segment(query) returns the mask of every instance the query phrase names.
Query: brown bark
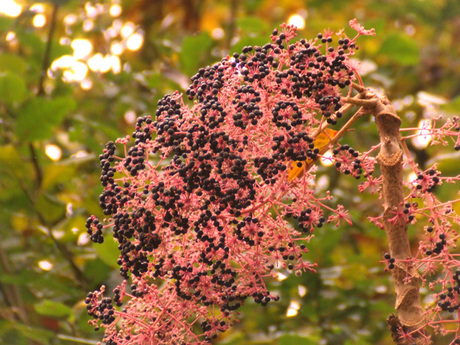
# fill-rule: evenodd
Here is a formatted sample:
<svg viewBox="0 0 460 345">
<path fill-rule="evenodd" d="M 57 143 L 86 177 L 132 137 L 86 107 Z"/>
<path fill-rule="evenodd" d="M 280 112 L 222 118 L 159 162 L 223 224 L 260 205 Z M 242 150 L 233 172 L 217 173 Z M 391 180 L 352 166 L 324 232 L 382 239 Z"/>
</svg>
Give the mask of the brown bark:
<svg viewBox="0 0 460 345">
<path fill-rule="evenodd" d="M 383 181 L 384 212 L 383 217 L 385 231 L 388 239 L 390 255 L 396 259 L 395 267 L 391 270 L 394 282 L 396 298 L 395 305 L 398 317 L 394 316 L 389 324 L 395 344 L 406 344 L 399 336 L 398 331 L 402 328 L 405 333 L 419 329 L 424 324 L 424 310 L 421 304 L 419 290 L 420 280 L 415 269 L 404 262 L 397 261 L 411 259 L 411 254 L 407 226 L 407 222 L 401 219 L 395 222 L 389 220 L 394 217 L 397 211 L 401 212 L 404 204 L 403 181 L 402 151 L 400 145 L 400 135 L 399 130 L 401 121 L 388 99 L 384 98 L 378 100 L 374 109 L 370 110 L 375 116 L 381 144 L 380 152 L 377 157 L 380 164 Z M 415 340 L 414 344 L 426 344 L 426 337 L 418 332 L 414 333 Z M 395 327 L 395 317 L 397 322 L 402 327 Z"/>
</svg>

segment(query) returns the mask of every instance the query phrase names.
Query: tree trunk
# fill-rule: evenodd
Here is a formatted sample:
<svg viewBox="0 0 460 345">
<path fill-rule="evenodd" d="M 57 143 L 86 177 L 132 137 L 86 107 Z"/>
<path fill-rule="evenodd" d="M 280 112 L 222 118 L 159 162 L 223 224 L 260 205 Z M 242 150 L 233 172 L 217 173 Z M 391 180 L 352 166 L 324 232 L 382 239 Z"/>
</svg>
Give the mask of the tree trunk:
<svg viewBox="0 0 460 345">
<path fill-rule="evenodd" d="M 377 157 L 380 164 L 383 181 L 384 212 L 383 217 L 385 231 L 388 239 L 390 255 L 396 260 L 392 272 L 396 295 L 395 308 L 397 312 L 397 317 L 393 315 L 389 317 L 388 322 L 395 344 L 407 344 L 406 339 L 402 338 L 400 332 L 407 333 L 413 332 L 424 325 L 424 310 L 421 304 L 419 290 L 419 277 L 415 269 L 409 264 L 403 261 L 411 259 L 411 254 L 406 219 L 399 217 L 392 221 L 398 211 L 402 213 L 404 205 L 402 151 L 400 144 L 400 134 L 399 130 L 401 121 L 391 104 L 386 97 L 377 102 L 376 109 L 372 109 L 378 129 L 381 145 L 380 152 Z M 427 338 L 424 333 L 414 332 L 413 339 L 409 344 L 427 344 Z"/>
</svg>

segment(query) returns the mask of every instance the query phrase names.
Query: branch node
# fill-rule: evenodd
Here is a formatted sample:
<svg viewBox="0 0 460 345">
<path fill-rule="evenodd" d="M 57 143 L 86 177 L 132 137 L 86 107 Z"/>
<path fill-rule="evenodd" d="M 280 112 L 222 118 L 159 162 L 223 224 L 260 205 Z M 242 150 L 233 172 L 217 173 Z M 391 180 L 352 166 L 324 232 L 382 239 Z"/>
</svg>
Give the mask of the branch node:
<svg viewBox="0 0 460 345">
<path fill-rule="evenodd" d="M 398 150 L 398 151 L 394 153 L 391 155 L 382 154 L 382 150 L 377 156 L 377 158 L 380 164 L 387 166 L 394 166 L 400 162 L 402 158 L 402 150 Z"/>
</svg>

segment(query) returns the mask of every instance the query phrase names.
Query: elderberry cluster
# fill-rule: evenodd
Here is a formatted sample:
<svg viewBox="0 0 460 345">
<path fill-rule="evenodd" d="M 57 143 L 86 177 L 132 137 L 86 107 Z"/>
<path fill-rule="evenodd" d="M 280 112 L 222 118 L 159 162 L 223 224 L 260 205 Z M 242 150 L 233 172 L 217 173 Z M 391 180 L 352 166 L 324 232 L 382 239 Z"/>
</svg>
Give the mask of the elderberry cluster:
<svg viewBox="0 0 460 345">
<path fill-rule="evenodd" d="M 446 245 L 447 243 L 445 234 L 440 234 L 439 237 L 439 241 L 436 242 L 434 248 L 430 250 L 426 250 L 425 254 L 428 256 L 432 255 L 433 253 L 436 254 L 440 254 Z M 429 228 L 426 230 L 430 232 Z"/>
<path fill-rule="evenodd" d="M 384 257 L 388 264 L 388 269 L 390 269 L 390 270 L 395 268 L 395 260 L 396 262 L 395 258 L 391 257 L 392 256 L 388 253 L 387 252 L 384 256 Z"/>
<path fill-rule="evenodd" d="M 360 153 L 351 147 L 349 145 L 345 144 L 333 150 L 333 154 L 336 168 L 340 172 L 346 175 L 350 175 L 356 178 L 356 179 L 360 179 L 363 172 L 362 160 L 358 158 L 360 155 Z M 373 170 L 368 171 L 366 177 L 370 174 L 372 174 Z"/>
<path fill-rule="evenodd" d="M 93 304 L 93 293 L 89 292 L 85 300 L 85 304 L 87 305 L 88 314 L 96 319 L 100 320 L 103 325 L 109 325 L 115 321 L 115 315 L 114 317 L 115 310 L 114 310 L 112 298 L 108 297 L 105 297 Z"/>
<path fill-rule="evenodd" d="M 418 205 L 418 203 L 416 202 L 411 203 L 407 202 L 404 204 L 403 215 L 404 213 L 407 217 L 407 220 L 409 223 L 413 221 L 415 218 L 415 217 L 412 213 L 413 210 L 417 209 Z"/>
<path fill-rule="evenodd" d="M 438 296 L 438 305 L 443 311 L 447 311 L 452 313 L 460 308 L 459 296 L 460 294 L 460 270 L 456 270 L 455 274 L 453 275 L 453 279 L 455 282 L 455 286 L 448 286 L 447 291 L 439 295 Z"/>
<path fill-rule="evenodd" d="M 423 193 L 432 193 L 436 187 L 440 182 L 440 173 L 438 172 L 434 169 L 430 169 L 425 173 L 421 173 L 423 172 L 418 173 L 417 178 L 414 183 L 415 185 L 415 189 L 420 192 Z"/>
<path fill-rule="evenodd" d="M 312 186 L 289 185 L 287 170 L 292 161 L 315 160 L 320 151 L 314 144 L 314 136 L 320 123 L 335 124 L 341 117 L 341 89 L 349 86 L 355 75 L 348 58 L 356 48 L 354 41 L 343 37 L 334 48 L 331 34 L 318 35 L 316 40 L 291 42 L 295 35 L 295 27 L 284 25 L 280 31 L 273 31 L 272 42 L 262 46 L 246 46 L 243 51 L 198 71 L 186 93 L 194 103 L 189 107 L 179 93 L 167 95 L 160 100 L 154 118 L 149 115 L 138 118 L 132 137 L 135 141 L 130 148 L 127 139 L 118 139 L 126 153 L 123 159 L 115 156 L 116 144 L 109 141 L 100 157 L 102 192 L 99 201 L 104 214 L 110 219 L 108 224 L 118 245 L 120 272 L 125 279 L 132 279 L 130 298 L 122 319 L 139 333 L 130 335 L 133 345 L 142 332 L 155 335 L 157 344 L 182 343 L 209 342 L 218 332 L 227 329 L 235 320 L 235 311 L 251 296 L 256 303 L 264 305 L 279 298 L 268 291 L 263 281 L 278 266 L 299 272 L 311 269 L 311 264 L 303 258 L 308 233 L 327 222 L 321 205 L 315 203 Z M 122 292 L 118 289 L 113 300 L 103 299 L 91 303 L 90 314 L 105 325 L 113 321 L 112 304 L 120 305 Z M 103 223 L 93 216 L 86 223 L 92 241 L 103 242 Z M 362 172 L 359 154 L 348 146 L 342 150 L 353 159 L 351 174 L 358 176 Z M 192 319 L 200 319 L 203 334 L 191 337 Z M 116 327 L 108 327 L 105 340 L 116 339 Z M 142 327 L 135 327 L 139 311 L 149 314 L 142 317 Z M 299 221 L 297 230 L 290 225 L 290 216 Z M 289 187 L 297 197 L 286 202 Z M 169 305 L 166 312 L 161 305 Z"/>
</svg>

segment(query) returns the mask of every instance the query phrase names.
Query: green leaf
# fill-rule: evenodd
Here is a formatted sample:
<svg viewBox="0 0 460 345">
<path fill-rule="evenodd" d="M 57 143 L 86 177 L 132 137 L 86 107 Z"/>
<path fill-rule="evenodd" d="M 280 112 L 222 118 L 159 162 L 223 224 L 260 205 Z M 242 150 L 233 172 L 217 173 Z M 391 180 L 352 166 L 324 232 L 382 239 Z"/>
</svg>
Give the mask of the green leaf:
<svg viewBox="0 0 460 345">
<path fill-rule="evenodd" d="M 159 73 L 155 73 L 151 74 L 145 74 L 145 79 L 147 84 L 151 89 L 155 89 L 161 86 L 163 80 L 163 76 Z"/>
<path fill-rule="evenodd" d="M 24 140 L 32 141 L 33 140 L 42 140 L 51 137 L 53 133 L 52 131 L 55 126 L 59 125 L 65 116 L 76 108 L 76 103 L 71 97 L 59 97 L 52 99 L 47 99 L 41 97 L 32 99 L 23 106 L 16 124 L 16 135 Z"/>
<path fill-rule="evenodd" d="M 93 247 L 101 260 L 110 267 L 118 269 L 120 267 L 116 264 L 119 256 L 118 243 L 109 235 L 104 237 L 104 242 L 101 244 L 97 244 L 93 243 Z"/>
<path fill-rule="evenodd" d="M 29 326 L 23 324 L 15 323 L 11 326 L 19 332 L 25 337 L 34 341 L 38 342 L 42 344 L 50 344 L 50 342 L 54 337 L 54 332 L 49 331 L 47 330 Z"/>
<path fill-rule="evenodd" d="M 44 316 L 48 316 L 56 318 L 60 318 L 67 317 L 72 313 L 72 309 L 64 304 L 60 302 L 52 301 L 46 299 L 34 305 L 34 308 L 37 313 Z"/>
<path fill-rule="evenodd" d="M 55 163 L 47 166 L 43 169 L 43 173 L 42 188 L 45 189 L 49 189 L 53 186 L 57 185 L 57 184 L 69 182 L 68 176 L 75 176 L 75 166 L 71 164 L 64 162 L 64 164 L 60 164 L 63 162 L 58 162 L 60 163 Z"/>
<path fill-rule="evenodd" d="M 14 72 L 18 74 L 22 74 L 26 72 L 27 66 L 26 61 L 18 55 L 6 53 L 2 53 L 4 54 L 0 54 L 0 71 L 5 71 Z"/>
<path fill-rule="evenodd" d="M 415 41 L 405 35 L 401 34 L 389 34 L 381 46 L 379 54 L 385 55 L 391 60 L 404 66 L 413 66 L 418 64 L 420 56 L 419 52 L 419 48 Z"/>
<path fill-rule="evenodd" d="M 33 271 L 29 269 L 24 269 L 19 272 L 19 274 L 7 274 L 3 272 L 0 276 L 0 282 L 7 284 L 22 285 L 26 285 L 30 284 L 32 280 L 38 279 L 38 274 Z"/>
<path fill-rule="evenodd" d="M 197 72 L 198 68 L 203 65 L 204 61 L 205 61 L 213 42 L 211 38 L 207 32 L 202 33 L 194 36 L 187 36 L 183 39 L 180 56 L 181 63 L 183 68 L 183 72 L 190 76 Z"/>
<path fill-rule="evenodd" d="M 41 39 L 34 31 L 31 32 L 23 30 L 17 30 L 17 37 L 22 49 L 24 50 L 24 55 L 25 55 L 33 60 L 35 59 L 35 62 L 42 62 L 42 58 L 45 51 L 46 42 Z M 32 62 L 29 58 L 28 62 L 30 63 Z"/>
<path fill-rule="evenodd" d="M 73 49 L 68 45 L 64 45 L 60 44 L 58 40 L 54 40 L 52 43 L 51 48 L 50 61 L 52 61 L 61 57 L 64 55 L 70 55 L 73 53 Z"/>
<path fill-rule="evenodd" d="M 97 341 L 80 338 L 66 335 L 62 334 L 58 334 L 57 337 L 58 339 L 66 341 L 69 341 L 75 344 L 84 344 L 97 345 L 101 343 Z"/>
<path fill-rule="evenodd" d="M 15 73 L 11 72 L 0 72 L 0 101 L 9 105 L 14 105 L 20 103 L 24 101 L 27 95 L 27 89 L 24 80 Z M 1 66 L 1 59 L 0 64 Z"/>
<path fill-rule="evenodd" d="M 9 30 L 13 27 L 14 23 L 14 18 L 4 16 L 0 16 L 0 31 L 5 31 Z"/>
<path fill-rule="evenodd" d="M 231 47 L 231 51 L 241 53 L 242 50 L 244 46 L 249 46 L 249 45 L 253 46 L 260 45 L 258 46 L 263 46 L 267 41 L 266 37 L 264 36 L 257 36 L 255 37 L 245 36 L 240 39 Z"/>
<path fill-rule="evenodd" d="M 47 1 L 53 4 L 59 5 L 63 5 L 67 4 L 70 0 L 49 0 Z"/>
<path fill-rule="evenodd" d="M 441 111 L 447 113 L 454 115 L 456 115 L 460 114 L 460 96 L 457 96 L 449 102 L 440 106 Z"/>
<path fill-rule="evenodd" d="M 254 33 L 257 34 L 262 34 L 268 31 L 268 27 L 267 22 L 262 19 L 258 17 L 253 17 L 249 16 L 251 17 L 242 17 L 237 19 L 237 24 L 238 28 L 244 32 L 246 34 Z"/>
<path fill-rule="evenodd" d="M 36 209 L 45 219 L 48 223 L 52 223 L 63 220 L 65 217 L 65 203 L 60 199 L 54 195 L 46 191 L 42 191 L 39 195 L 35 205 Z"/>
<path fill-rule="evenodd" d="M 118 257 L 114 261 L 109 258 L 107 259 L 112 260 L 109 266 L 101 260 L 87 260 L 84 271 L 84 275 L 94 284 L 103 284 L 104 281 L 109 278 L 110 273 L 112 268 L 115 268 L 116 261 Z M 96 244 L 95 244 L 95 246 L 101 246 Z"/>
<path fill-rule="evenodd" d="M 288 334 L 282 336 L 278 338 L 278 344 L 281 345 L 300 345 L 298 344 L 307 345 L 314 345 L 318 344 L 319 339 L 315 340 L 313 340 L 310 338 L 308 338 L 296 335 L 288 335 Z"/>
</svg>

